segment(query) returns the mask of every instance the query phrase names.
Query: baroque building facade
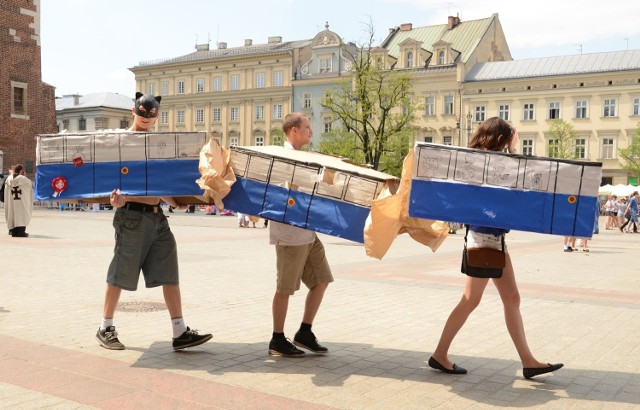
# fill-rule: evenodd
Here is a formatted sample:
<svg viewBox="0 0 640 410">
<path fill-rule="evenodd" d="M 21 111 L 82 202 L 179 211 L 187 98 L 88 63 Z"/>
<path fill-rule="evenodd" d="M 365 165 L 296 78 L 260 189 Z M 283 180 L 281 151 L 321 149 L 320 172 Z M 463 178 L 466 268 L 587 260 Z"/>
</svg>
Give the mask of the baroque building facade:
<svg viewBox="0 0 640 410">
<path fill-rule="evenodd" d="M 55 109 L 54 101 L 56 89 L 42 81 L 41 68 L 40 23 L 40 0 L 3 0 L 0 4 L 0 98 L 3 102 L 0 106 L 0 120 L 3 125 L 3 131 L 0 135 L 0 169 L 4 172 L 11 164 L 23 164 L 27 173 L 32 174 L 35 170 L 35 135 L 56 132 Z"/>
<path fill-rule="evenodd" d="M 129 127 L 132 122 L 132 110 L 134 103 L 132 97 L 128 97 L 120 94 L 104 92 L 90 94 L 82 96 L 78 95 L 71 95 L 60 97 L 55 100 L 58 131 L 76 132 L 93 131 L 108 129 L 125 129 Z"/>
</svg>

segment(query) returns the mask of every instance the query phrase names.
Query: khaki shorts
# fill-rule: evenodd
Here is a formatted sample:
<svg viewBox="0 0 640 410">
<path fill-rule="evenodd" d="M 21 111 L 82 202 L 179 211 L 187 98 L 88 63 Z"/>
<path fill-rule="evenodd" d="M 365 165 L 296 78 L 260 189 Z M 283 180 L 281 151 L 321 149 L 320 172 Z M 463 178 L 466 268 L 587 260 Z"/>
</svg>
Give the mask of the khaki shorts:
<svg viewBox="0 0 640 410">
<path fill-rule="evenodd" d="M 334 281 L 326 256 L 323 245 L 317 237 L 314 242 L 308 244 L 296 246 L 276 245 L 277 269 L 277 293 L 292 295 L 300 288 L 301 281 L 310 289 L 321 283 L 329 283 Z"/>
</svg>

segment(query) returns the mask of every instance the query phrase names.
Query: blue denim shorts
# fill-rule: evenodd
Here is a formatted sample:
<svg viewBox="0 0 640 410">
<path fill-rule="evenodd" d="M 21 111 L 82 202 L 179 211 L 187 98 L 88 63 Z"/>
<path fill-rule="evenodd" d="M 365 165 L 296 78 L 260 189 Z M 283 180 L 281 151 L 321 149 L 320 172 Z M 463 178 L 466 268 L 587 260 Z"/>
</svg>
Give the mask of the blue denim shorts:
<svg viewBox="0 0 640 410">
<path fill-rule="evenodd" d="M 179 285 L 179 276 L 176 241 L 165 216 L 162 212 L 155 213 L 120 208 L 115 211 L 113 222 L 115 233 L 115 242 L 114 255 L 109 267 L 107 277 L 107 283 L 126 290 L 136 290 L 140 274 L 142 270 L 147 288 L 165 285 Z"/>
</svg>

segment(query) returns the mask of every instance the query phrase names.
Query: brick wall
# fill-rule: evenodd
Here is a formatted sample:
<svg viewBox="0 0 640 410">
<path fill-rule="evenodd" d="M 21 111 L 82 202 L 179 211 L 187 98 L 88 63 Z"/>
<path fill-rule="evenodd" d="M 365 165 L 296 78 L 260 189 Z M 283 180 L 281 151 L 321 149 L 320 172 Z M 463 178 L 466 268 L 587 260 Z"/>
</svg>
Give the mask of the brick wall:
<svg viewBox="0 0 640 410">
<path fill-rule="evenodd" d="M 30 178 L 35 170 L 35 138 L 37 134 L 57 132 L 55 113 L 55 87 L 42 82 L 41 69 L 41 53 L 39 31 L 40 0 L 1 0 L 0 5 L 0 148 L 4 154 L 4 174 L 9 165 L 21 163 L 31 171 Z M 26 109 L 23 116 L 12 115 L 12 81 L 26 84 Z"/>
</svg>

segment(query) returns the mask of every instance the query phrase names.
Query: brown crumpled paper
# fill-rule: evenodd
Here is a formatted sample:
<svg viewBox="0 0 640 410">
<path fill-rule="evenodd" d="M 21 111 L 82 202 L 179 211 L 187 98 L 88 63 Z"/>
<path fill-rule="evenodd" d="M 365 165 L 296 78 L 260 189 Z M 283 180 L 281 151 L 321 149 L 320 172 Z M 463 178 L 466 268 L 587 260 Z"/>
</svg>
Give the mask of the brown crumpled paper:
<svg viewBox="0 0 640 410">
<path fill-rule="evenodd" d="M 449 232 L 449 227 L 446 222 L 408 217 L 408 205 L 411 182 L 411 176 L 413 165 L 413 150 L 411 150 L 403 162 L 403 167 L 399 190 L 394 194 L 386 193 L 386 197 L 382 194 L 372 202 L 371 211 L 365 223 L 364 235 L 366 255 L 382 260 L 397 235 L 407 233 L 415 240 L 429 247 L 435 252 L 446 238 Z"/>
<path fill-rule="evenodd" d="M 230 191 L 231 187 L 236 180 L 230 161 L 230 150 L 221 147 L 215 139 L 211 138 L 203 147 L 200 152 L 199 159 L 199 170 L 202 177 L 195 181 L 204 191 L 203 200 L 208 203 L 214 202 L 219 209 L 224 209 L 224 205 L 222 200 Z"/>
</svg>

